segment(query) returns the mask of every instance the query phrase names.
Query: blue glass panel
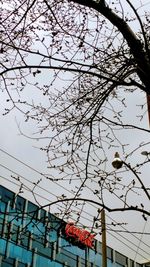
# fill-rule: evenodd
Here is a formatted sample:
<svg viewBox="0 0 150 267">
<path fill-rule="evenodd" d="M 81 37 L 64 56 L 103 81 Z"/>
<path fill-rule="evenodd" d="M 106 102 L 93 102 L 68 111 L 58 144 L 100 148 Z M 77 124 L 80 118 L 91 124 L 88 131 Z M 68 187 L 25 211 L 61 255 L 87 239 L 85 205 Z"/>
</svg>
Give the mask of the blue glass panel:
<svg viewBox="0 0 150 267">
<path fill-rule="evenodd" d="M 85 253 L 84 249 L 82 249 L 78 247 L 73 245 L 65 239 L 63 237 L 61 240 L 61 247 L 64 248 L 65 248 L 65 250 L 69 251 L 69 252 L 81 257 L 84 257 Z"/>
<path fill-rule="evenodd" d="M 30 219 L 32 220 L 33 218 L 36 219 L 37 219 L 38 213 L 38 209 L 37 205 L 34 204 L 30 202 L 28 202 L 27 210 L 29 218 Z"/>
<path fill-rule="evenodd" d="M 30 233 L 27 231 L 26 232 L 22 232 L 19 237 L 20 241 L 20 245 L 24 247 L 28 248 L 29 242 Z"/>
<path fill-rule="evenodd" d="M 3 219 L 0 218 L 0 234 L 1 236 L 3 225 Z"/>
<path fill-rule="evenodd" d="M 2 186 L 1 187 L 1 193 L 2 201 L 4 201 L 6 203 L 9 201 L 13 202 L 14 194 L 14 193 L 8 190 Z"/>
<path fill-rule="evenodd" d="M 118 252 L 116 252 L 116 263 L 117 263 L 121 266 L 125 266 L 127 262 L 127 258 L 125 256 Z"/>
<path fill-rule="evenodd" d="M 116 264 L 115 262 L 115 267 L 122 267 L 125 266 L 117 263 Z"/>
<path fill-rule="evenodd" d="M 34 242 L 33 240 L 32 248 L 37 248 L 37 253 L 41 254 L 43 256 L 47 256 L 45 257 L 51 258 L 51 248 L 49 247 L 44 247 L 43 244 L 39 243 L 36 239 Z"/>
<path fill-rule="evenodd" d="M 3 260 L 2 263 L 1 267 L 12 267 L 13 265 L 13 263 L 10 263 L 5 260 Z"/>
<path fill-rule="evenodd" d="M 20 210 L 18 211 L 23 211 L 24 210 L 25 200 L 25 199 L 20 196 L 17 196 L 16 200 L 15 201 L 15 209 Z"/>
<path fill-rule="evenodd" d="M 42 235 L 43 235 L 45 231 L 45 226 L 40 222 L 36 222 L 33 218 L 31 222 L 29 226 L 28 224 L 28 230 L 35 234 L 35 235 L 39 235 L 37 236 Z"/>
<path fill-rule="evenodd" d="M 109 247 L 107 247 L 107 259 L 108 257 L 111 261 L 112 259 L 112 249 Z"/>
<path fill-rule="evenodd" d="M 91 262 L 98 265 L 99 267 L 100 265 L 101 267 L 102 257 L 100 254 L 96 253 L 92 250 L 90 249 L 87 256 L 89 261 L 90 262 Z"/>
<path fill-rule="evenodd" d="M 17 226 L 14 224 L 13 223 L 12 229 L 11 240 L 15 242 L 17 242 L 17 241 L 18 233 L 17 235 L 18 231 L 18 226 Z"/>
<path fill-rule="evenodd" d="M 4 218 L 4 213 L 6 209 L 6 203 L 2 202 L 0 202 L 0 217 L 3 218 Z"/>
<path fill-rule="evenodd" d="M 18 246 L 12 243 L 10 243 L 9 252 L 10 257 L 14 258 L 18 258 L 18 260 L 24 263 L 31 263 L 32 261 L 32 252 L 30 251 L 25 250 L 25 249 Z"/>
<path fill-rule="evenodd" d="M 50 242 L 56 242 L 58 237 L 57 234 L 57 232 L 55 230 L 51 229 L 49 233 L 49 238 Z"/>
<path fill-rule="evenodd" d="M 63 249 L 61 249 L 61 252 L 57 254 L 56 255 L 56 260 L 58 260 L 58 261 L 63 263 L 66 262 L 68 262 L 66 263 L 70 266 L 76 266 L 76 264 L 77 256 L 73 254 L 72 254 L 67 251 Z"/>
<path fill-rule="evenodd" d="M 0 254 L 5 255 L 6 245 L 6 241 L 2 239 L 0 239 Z"/>
<path fill-rule="evenodd" d="M 80 258 L 80 263 L 81 267 L 85 267 L 85 259 Z"/>
<path fill-rule="evenodd" d="M 36 262 L 36 266 L 41 267 L 63 267 L 63 264 L 61 264 L 57 262 L 52 261 L 46 258 L 44 258 L 41 256 L 37 255 Z"/>
<path fill-rule="evenodd" d="M 48 216 L 48 218 L 51 223 L 51 228 L 57 231 L 58 233 L 58 231 L 61 227 L 60 228 L 62 221 L 60 219 L 49 213 Z"/>
<path fill-rule="evenodd" d="M 113 262 L 109 259 L 107 259 L 107 267 L 118 267 L 116 266 L 120 267 L 122 266 L 118 265 L 114 262 Z"/>
<path fill-rule="evenodd" d="M 26 267 L 26 264 L 22 263 L 23 262 L 18 262 L 18 267 Z"/>
<path fill-rule="evenodd" d="M 0 188 L 0 196 L 2 196 L 2 190 L 4 190 L 4 189 L 1 185 Z"/>
<path fill-rule="evenodd" d="M 41 221 L 44 225 L 45 221 L 46 211 L 41 209 L 40 212 L 40 223 Z"/>
<path fill-rule="evenodd" d="M 5 263 L 6 265 L 6 263 L 11 265 L 8 266 L 13 266 L 14 260 L 15 259 L 9 258 L 3 258 L 2 263 L 3 261 L 3 265 Z"/>
</svg>

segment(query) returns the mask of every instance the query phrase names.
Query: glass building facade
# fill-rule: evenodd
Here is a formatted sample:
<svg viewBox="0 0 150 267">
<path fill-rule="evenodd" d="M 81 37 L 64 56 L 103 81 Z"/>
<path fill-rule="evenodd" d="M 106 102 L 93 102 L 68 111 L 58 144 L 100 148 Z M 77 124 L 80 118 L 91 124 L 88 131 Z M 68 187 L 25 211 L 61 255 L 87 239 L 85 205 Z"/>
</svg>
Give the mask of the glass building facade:
<svg viewBox="0 0 150 267">
<path fill-rule="evenodd" d="M 94 241 L 94 249 L 85 247 L 81 247 L 70 242 L 67 239 L 63 234 L 60 234 L 60 230 L 64 222 L 55 216 L 42 209 L 40 209 L 34 204 L 25 199 L 2 186 L 0 186 L 0 267 L 7 267 L 11 266 L 20 267 L 63 267 L 100 267 L 102 264 L 101 243 L 95 240 Z M 107 263 L 108 267 L 141 267 L 141 265 L 134 262 L 118 252 L 117 252 L 107 246 Z"/>
</svg>

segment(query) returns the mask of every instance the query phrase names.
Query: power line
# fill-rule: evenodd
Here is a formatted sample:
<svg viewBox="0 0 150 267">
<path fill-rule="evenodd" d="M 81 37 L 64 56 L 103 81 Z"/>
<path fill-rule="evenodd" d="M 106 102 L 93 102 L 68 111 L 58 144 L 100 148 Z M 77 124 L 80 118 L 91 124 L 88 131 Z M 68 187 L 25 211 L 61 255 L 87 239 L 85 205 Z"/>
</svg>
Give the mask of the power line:
<svg viewBox="0 0 150 267">
<path fill-rule="evenodd" d="M 142 233 L 144 232 L 134 231 L 129 231 L 124 227 L 121 225 L 119 226 L 126 230 L 112 229 L 109 228 L 109 231 L 111 231 L 119 233 L 119 232 L 122 233 L 127 233 L 133 235 L 133 237 L 138 238 L 136 239 L 141 240 L 134 235 L 135 234 L 139 234 L 150 235 L 150 232 Z M 0 174 L 0 178 L 1 178 L 8 181 L 9 182 L 13 184 L 14 184 L 19 187 L 19 185 L 15 182 L 1 175 Z M 48 202 L 52 203 L 52 201 L 51 201 L 47 198 L 36 192 L 34 192 L 34 194 L 45 200 L 49 201 Z M 38 185 L 37 185 L 38 187 L 56 197 L 57 197 L 56 195 L 44 188 Z M 27 186 L 23 185 L 27 191 L 30 191 L 28 192 L 32 193 L 32 189 L 31 191 Z M 84 211 L 82 212 L 93 218 L 93 216 L 89 213 L 86 211 Z M 33 183 L 28 179 L 26 178 L 21 175 L 19 176 L 21 177 L 27 181 L 31 183 Z M 107 214 L 106 217 L 110 218 L 112 220 L 117 223 L 118 222 L 109 216 Z M 89 219 L 90 218 L 84 217 L 82 214 L 81 217 L 85 219 Z M 142 241 L 144 244 L 150 248 L 150 246 L 148 245 Z M 59 205 L 61 204 L 57 203 L 55 204 L 61 206 Z M 4 167 L 1 163 L 0 166 L 3 166 Z M 76 207 L 79 211 L 80 209 Z M 93 221 L 91 220 L 90 220 L 91 222 Z"/>
<path fill-rule="evenodd" d="M 148 221 L 146 221 L 143 228 L 143 233 L 142 231 L 141 237 L 139 241 L 139 243 L 137 247 L 137 252 L 136 250 L 134 261 L 135 261 L 138 254 L 138 251 L 141 250 L 140 247 L 141 241 L 142 243 L 143 234 L 145 230 L 147 222 Z"/>
<path fill-rule="evenodd" d="M 123 238 L 127 241 L 131 243 L 135 246 L 137 246 L 132 242 L 131 242 L 127 239 L 123 237 L 121 236 L 123 235 L 120 235 L 117 231 L 117 234 Z M 44 199 L 48 200 L 50 203 L 49 199 L 45 198 L 47 197 L 42 196 L 39 194 L 35 192 L 35 195 L 42 197 Z M 10 181 L 10 180 L 3 176 L 1 176 L 2 178 L 9 181 L 14 184 L 14 182 Z M 111 231 L 112 231 L 114 230 L 107 227 L 108 232 Z M 82 214 L 81 217 L 82 218 L 83 218 L 87 220 L 88 218 L 83 216 Z M 145 253 L 147 254 L 147 252 L 145 250 L 141 249 L 139 250 L 141 250 Z M 134 250 L 129 246 L 127 244 L 127 243 L 123 242 L 125 244 L 131 249 Z M 25 178 L 28 182 L 33 183 L 31 181 L 26 178 Z M 31 191 L 29 190 L 31 189 L 27 188 L 28 191 Z M 16 182 L 15 184 L 18 186 L 19 186 Z M 136 254 L 140 255 L 142 254 L 138 253 Z M 91 220 L 90 220 L 91 222 L 93 221 Z M 117 239 L 114 235 L 113 237 L 115 237 Z"/>
<path fill-rule="evenodd" d="M 129 233 L 135 238 L 139 241 L 141 240 L 136 236 L 133 234 L 141 234 L 141 232 L 137 232 L 129 231 L 122 225 L 119 226 L 123 229 L 124 229 L 125 234 L 126 233 Z M 118 222 L 111 217 L 112 216 L 107 215 L 106 214 L 107 217 L 116 223 Z M 146 244 L 143 240 L 142 242 L 143 244 L 149 248 L 150 248 L 150 245 Z M 149 234 L 150 234 L 150 233 L 149 233 L 144 233 L 148 235 Z M 121 233 L 121 230 L 120 231 Z"/>
<path fill-rule="evenodd" d="M 19 174 L 10 169 L 5 166 L 1 164 L 0 165 L 0 166 L 10 171 L 11 172 L 12 172 L 20 177 L 26 181 L 34 185 L 34 183 L 30 181 L 30 180 Z M 27 190 L 34 195 L 36 195 L 43 199 L 47 200 L 50 204 L 51 203 L 53 202 L 51 201 L 47 198 L 42 195 L 35 192 L 34 192 L 28 188 L 23 184 L 26 190 Z M 56 195 L 50 191 L 48 191 L 48 190 L 44 188 L 39 185 L 36 185 L 36 186 L 45 191 L 51 195 L 55 196 L 57 199 L 57 195 Z M 1 175 L 0 177 L 18 186 L 20 186 L 16 183 L 15 183 L 7 178 Z M 82 212 L 85 213 L 89 216 L 91 217 L 93 216 L 89 213 L 85 211 Z M 82 214 L 81 216 L 82 218 L 87 220 L 87 217 L 84 217 Z M 80 211 L 80 209 L 78 207 L 74 206 L 76 209 Z M 56 204 L 61 207 L 63 207 L 58 203 Z M 19 183 L 19 180 L 18 181 Z M 88 219 L 89 221 L 89 218 Z M 92 220 L 91 221 L 92 223 Z"/>
<path fill-rule="evenodd" d="M 137 252 L 138 255 L 142 256 L 139 252 L 135 251 L 131 246 L 127 245 L 127 243 L 123 242 L 118 238 L 110 233 L 109 234 L 111 235 L 116 239 L 118 240 L 129 248 L 133 251 Z M 117 232 L 117 234 L 125 240 L 129 242 L 136 247 L 136 245 L 132 242 L 125 238 Z M 7 178 L 3 176 L 0 177 L 2 178 L 18 186 L 19 186 L 18 184 L 13 182 L 14 181 L 11 181 Z M 45 197 L 40 195 L 41 194 L 35 193 L 36 195 L 42 197 L 42 198 L 48 200 L 48 201 L 50 200 Z M 113 231 L 113 229 L 110 229 L 108 226 L 107 229 L 108 233 L 109 231 Z M 148 255 L 146 251 L 140 248 L 140 250 L 147 254 Z M 80 216 L 83 218 L 87 219 L 86 217 Z M 31 190 L 27 188 L 26 190 L 30 191 Z"/>
<path fill-rule="evenodd" d="M 133 245 L 133 246 L 137 248 L 137 250 L 134 249 L 134 252 L 136 252 L 136 254 L 140 255 L 141 257 L 141 255 L 138 251 L 140 250 L 146 254 L 149 255 L 149 253 L 148 253 L 142 248 L 141 248 L 134 243 L 130 240 L 124 236 L 121 235 L 120 232 L 116 232 L 116 234 L 125 240 L 129 243 Z M 107 228 L 107 232 L 112 231 L 112 229 L 108 227 Z M 131 247 L 127 245 L 130 249 Z M 111 235 L 113 234 L 108 233 Z"/>
<path fill-rule="evenodd" d="M 42 197 L 44 199 L 48 200 L 50 203 L 49 199 L 45 198 L 47 197 L 42 196 L 39 194 L 35 192 L 35 195 Z M 118 233 L 116 233 L 126 240 L 131 243 L 135 246 L 137 246 L 135 244 L 131 242 L 127 239 L 123 237 Z M 14 182 L 10 181 L 10 180 L 3 176 L 1 176 L 2 178 L 9 181 L 14 184 Z M 81 218 L 83 218 L 87 220 L 87 218 L 82 215 L 81 214 Z M 123 243 L 129 247 L 129 248 L 133 250 L 133 249 L 124 242 Z M 33 183 L 31 181 L 24 177 L 28 182 Z M 107 227 L 108 232 L 111 231 L 113 230 L 109 228 L 108 229 Z M 142 249 L 139 250 L 141 250 L 147 254 L 147 252 Z M 29 187 L 28 189 L 27 187 L 26 190 L 30 191 Z M 16 182 L 15 184 L 18 186 L 19 186 Z M 142 254 L 138 253 L 136 254 L 140 255 Z M 90 220 L 91 222 L 93 221 L 91 220 Z M 117 239 L 116 236 L 115 238 Z"/>
<path fill-rule="evenodd" d="M 115 236 L 111 233 L 110 233 L 108 229 L 109 234 L 123 244 L 132 250 L 132 251 L 137 252 L 136 250 L 131 247 L 131 246 L 126 244 L 125 242 L 120 240 L 119 238 Z M 149 261 L 149 258 L 147 258 L 144 256 L 143 256 L 144 255 L 138 252 L 138 255 L 142 256 L 144 259 L 148 261 Z M 150 255 L 148 253 L 144 251 L 148 256 Z M 122 237 L 123 239 L 125 238 L 123 237 Z M 129 239 L 128 241 L 130 242 Z M 135 245 L 134 242 L 133 244 Z M 131 241 L 131 243 L 132 243 L 132 242 Z M 141 250 L 142 250 L 142 249 L 141 248 Z"/>
<path fill-rule="evenodd" d="M 33 185 L 35 185 L 33 182 L 22 175 L 20 175 L 20 174 L 5 166 L 1 164 L 0 165 L 0 166 L 7 170 L 8 170 L 8 171 L 13 173 L 19 177 L 20 177 L 26 181 L 32 184 Z M 51 195 L 56 196 L 54 197 L 58 198 L 58 196 L 52 192 L 42 187 L 38 184 L 36 184 L 36 187 L 37 187 L 43 190 Z M 43 199 L 44 199 L 51 203 L 51 202 L 48 198 L 44 197 L 44 196 L 32 191 L 33 190 L 28 189 L 28 191 L 30 191 L 34 196 L 34 194 L 42 198 Z M 84 213 L 88 215 L 89 216 L 88 218 L 82 215 L 80 216 L 84 219 L 89 220 L 92 222 L 94 221 L 92 220 L 90 220 L 89 217 L 93 218 L 93 217 L 90 212 L 89 214 L 87 211 L 83 210 L 82 213 Z M 2 178 L 7 180 L 12 183 L 15 183 L 11 181 L 7 178 L 1 176 Z M 19 180 L 17 181 L 21 183 L 21 180 L 17 179 L 19 178 L 11 177 L 14 179 Z M 80 211 L 80 209 L 76 206 L 73 205 L 73 207 Z M 56 205 L 60 205 L 58 206 L 63 207 L 59 204 Z M 93 206 L 95 209 L 97 208 Z M 17 184 L 16 184 L 16 185 L 20 186 Z"/>
<path fill-rule="evenodd" d="M 109 231 L 120 233 L 125 233 L 133 235 L 131 234 L 137 234 L 142 235 L 140 234 L 146 235 L 150 235 L 150 232 L 145 232 L 145 233 L 138 231 L 130 231 L 126 230 L 112 229 L 109 228 Z M 150 247 L 149 245 L 145 244 L 146 246 Z M 137 236 L 132 235 L 135 237 Z"/>
<path fill-rule="evenodd" d="M 10 154 L 2 149 L 0 149 L 0 151 L 6 154 L 12 158 L 19 162 L 33 171 L 34 171 L 42 176 L 43 176 L 47 179 L 48 177 L 42 173 L 38 171 L 34 168 L 32 167 L 20 160 Z M 70 193 L 73 194 L 72 192 L 71 192 L 67 189 L 59 184 L 55 181 L 50 179 L 50 181 L 56 184 L 64 189 Z M 44 188 L 43 188 L 37 184 L 38 185 L 35 185 L 43 190 L 47 191 L 48 193 L 52 194 L 56 197 L 58 197 L 51 192 Z M 15 175 L 16 174 L 18 175 L 29 182 L 33 184 L 31 181 L 21 175 L 20 175 L 15 172 Z M 46 197 L 44 197 L 39 194 L 34 192 L 35 194 L 40 196 L 40 197 L 44 199 Z M 82 211 L 90 216 L 89 215 L 93 218 L 91 215 L 92 214 L 90 214 L 85 211 Z M 6 169 L 14 173 L 14 171 L 11 170 L 5 166 Z M 87 220 L 87 218 L 82 216 L 80 217 L 83 218 Z M 91 205 L 95 208 L 97 208 L 93 206 L 95 205 Z M 146 243 L 145 245 L 149 247 Z M 49 199 L 45 199 L 48 200 L 49 202 Z M 1 166 L 3 165 L 1 164 L 0 164 Z M 91 222 L 93 221 L 91 220 L 90 220 Z M 134 234 L 133 236 L 135 237 Z M 127 233 L 127 230 L 126 231 Z M 143 241 L 142 242 L 143 244 Z"/>
</svg>

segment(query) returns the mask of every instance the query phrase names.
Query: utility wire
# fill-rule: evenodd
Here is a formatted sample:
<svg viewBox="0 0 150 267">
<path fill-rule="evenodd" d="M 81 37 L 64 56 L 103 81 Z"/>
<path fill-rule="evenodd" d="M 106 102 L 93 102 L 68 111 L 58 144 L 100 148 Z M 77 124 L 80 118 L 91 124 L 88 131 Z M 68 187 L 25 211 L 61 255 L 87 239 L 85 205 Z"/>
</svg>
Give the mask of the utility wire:
<svg viewBox="0 0 150 267">
<path fill-rule="evenodd" d="M 0 148 L 0 151 L 6 154 L 12 158 L 19 162 L 25 166 L 29 168 L 33 171 L 34 171 L 39 174 L 43 176 L 47 179 L 47 176 L 42 173 L 38 171 L 34 168 L 30 166 L 22 161 L 13 156 L 7 152 Z M 70 192 L 68 193 L 73 193 L 71 192 L 64 187 L 57 183 L 53 180 L 53 181 L 50 179 L 50 181 L 51 181 L 55 183 L 64 189 L 68 191 Z M 36 186 L 38 187 L 49 192 L 50 194 L 54 194 L 53 193 L 45 189 L 38 185 Z M 6 167 L 8 170 L 12 172 L 12 170 L 11 170 Z M 39 194 L 38 195 L 43 198 L 45 198 Z M 83 218 L 87 219 L 86 217 L 80 216 Z M 23 178 L 27 180 L 24 176 Z M 28 182 L 31 182 L 32 183 L 29 179 Z M 16 173 L 16 174 L 20 176 L 20 175 Z M 88 212 L 83 211 L 86 213 Z M 47 199 L 46 199 L 46 200 L 50 201 Z M 89 212 L 88 215 L 90 215 Z M 146 245 L 148 246 L 147 243 Z M 126 232 L 128 232 L 127 230 Z"/>
<path fill-rule="evenodd" d="M 132 250 L 132 251 L 136 252 L 138 251 L 134 249 L 129 245 L 128 245 L 123 241 L 119 239 L 119 238 L 115 236 L 111 233 L 109 231 L 109 229 L 107 230 L 111 236 L 126 246 Z M 149 261 L 149 254 L 146 252 L 145 252 L 148 256 L 148 258 L 144 256 L 142 256 L 144 255 L 138 252 L 138 255 L 141 256 L 143 257 L 141 258 L 143 258 L 147 261 Z M 122 237 L 123 239 L 124 241 L 124 237 Z"/>
<path fill-rule="evenodd" d="M 141 232 L 133 232 L 129 231 L 122 225 L 119 226 L 123 229 L 124 229 L 124 230 L 125 233 L 129 233 L 135 238 L 139 241 L 140 241 L 140 238 L 139 238 L 133 234 L 141 234 Z M 118 222 L 111 217 L 112 216 L 107 215 L 106 214 L 107 217 L 116 223 Z M 150 245 L 146 244 L 143 240 L 142 242 L 143 244 L 149 248 L 150 248 Z M 150 235 L 150 231 L 149 233 L 145 233 L 145 234 Z M 114 231 L 116 230 L 111 230 Z M 121 232 L 120 230 L 119 232 Z"/>
<path fill-rule="evenodd" d="M 127 239 L 125 238 L 117 232 L 118 235 L 123 238 L 127 241 L 134 245 L 135 247 L 136 245 L 132 242 L 131 242 Z M 35 193 L 36 195 L 42 197 L 44 199 L 49 201 L 50 203 L 49 199 L 46 198 L 46 197 L 39 195 L 41 194 Z M 2 178 L 9 181 L 14 184 L 14 183 L 15 182 L 11 181 L 5 177 L 3 176 L 1 176 Z M 89 218 L 85 217 L 82 215 L 81 214 L 81 218 L 83 218 L 87 220 L 88 219 L 89 220 Z M 114 230 L 107 227 L 108 232 L 111 231 L 112 231 Z M 141 249 L 139 250 L 141 250 L 145 253 L 147 254 L 147 252 L 145 250 Z M 25 178 L 28 182 L 33 183 L 31 181 L 26 178 Z M 132 248 L 131 247 L 127 245 L 127 242 L 126 244 L 131 250 Z M 137 254 L 140 255 L 142 254 L 138 253 L 138 251 L 137 250 Z M 29 191 L 31 190 L 29 189 L 25 189 Z M 18 185 L 16 182 L 15 184 L 18 186 Z M 89 221 L 93 222 L 92 220 Z M 55 196 L 54 193 L 53 195 Z M 125 245 L 125 242 L 124 243 Z"/>
<path fill-rule="evenodd" d="M 141 234 L 150 235 L 150 232 L 145 233 L 136 231 L 135 232 L 131 231 L 129 231 L 124 227 L 121 225 L 119 225 L 120 227 L 124 229 L 125 230 L 120 230 L 110 229 L 108 230 L 115 232 L 121 232 L 130 234 L 138 240 L 140 240 L 139 238 L 134 235 L 135 234 Z M 51 203 L 53 202 L 48 199 L 50 198 L 47 198 L 44 196 L 38 193 L 34 192 L 26 186 L 25 189 L 31 193 L 36 195 L 45 200 Z M 36 186 L 41 189 L 50 194 L 56 197 L 57 197 L 57 195 L 50 191 L 45 188 L 44 188 L 37 184 Z M 18 183 L 15 182 L 1 175 L 0 176 L 0 177 L 4 179 L 5 180 L 9 181 L 11 183 L 17 185 L 15 186 L 19 186 Z M 32 184 L 33 186 L 33 182 L 32 182 L 28 179 L 21 175 L 15 172 L 16 176 L 17 175 L 26 181 Z M 14 171 L 1 164 L 0 165 L 0 166 L 14 173 Z M 83 211 L 83 213 L 87 214 L 89 217 L 93 218 L 93 217 L 90 212 L 89 214 L 87 211 Z M 108 215 L 105 216 L 110 219 L 116 223 L 117 224 L 118 222 Z M 89 219 L 90 218 L 84 217 L 82 214 L 81 217 L 85 219 Z M 142 240 L 142 244 L 143 243 L 150 248 L 150 246 L 145 243 Z M 57 205 L 61 206 L 58 202 Z M 80 210 L 77 206 L 76 208 L 79 210 Z M 93 221 L 91 220 L 90 220 L 91 222 Z M 21 184 L 21 181 L 20 182 Z"/>
<path fill-rule="evenodd" d="M 117 232 L 116 233 L 119 237 L 123 238 L 125 244 L 125 241 L 128 242 L 126 244 L 131 250 L 132 249 L 134 248 L 131 248 L 131 246 L 129 246 L 132 244 L 133 246 L 134 247 L 138 249 L 136 250 L 134 249 L 134 252 L 135 252 L 139 255 L 141 256 L 141 254 L 137 251 L 141 250 L 139 251 L 143 252 L 149 256 L 149 252 L 147 252 L 143 249 L 138 246 L 133 242 L 124 236 Z M 107 232 L 111 235 L 112 235 L 109 231 L 113 230 L 112 229 L 108 227 L 107 228 Z M 127 245 L 129 242 L 130 245 L 128 245 Z M 116 238 L 117 240 L 117 237 Z"/>
<path fill-rule="evenodd" d="M 143 232 L 145 233 L 138 231 L 140 232 L 136 231 L 130 231 L 126 230 L 112 229 L 109 228 L 109 231 L 120 233 L 134 234 L 142 235 L 140 234 L 146 235 L 150 235 L 150 232 Z M 149 247 L 146 243 L 144 244 Z M 132 235 L 135 237 L 137 236 Z M 144 243 L 143 241 L 142 243 Z M 107 231 L 107 228 L 106 229 Z"/>
<path fill-rule="evenodd" d="M 118 225 L 121 227 L 126 230 L 112 229 L 109 228 L 109 231 L 120 233 L 125 233 L 130 234 L 135 238 L 138 240 L 140 240 L 139 238 L 134 235 L 135 234 L 139 234 L 150 235 L 150 232 L 145 232 L 145 233 L 137 231 L 130 231 L 126 229 L 126 228 L 121 225 Z M 0 174 L 0 178 L 1 178 L 13 184 L 14 184 L 19 187 L 18 183 L 15 182 L 1 175 Z M 50 198 L 47 198 L 44 196 L 36 192 L 34 192 L 34 194 L 47 201 L 51 203 L 53 202 L 48 199 Z M 56 197 L 58 197 L 55 194 L 42 187 L 38 185 L 37 185 L 38 187 Z M 89 217 L 93 218 L 93 217 L 90 212 L 89 214 L 87 211 L 83 211 L 83 213 L 87 214 Z M 81 218 L 83 218 L 87 220 L 87 219 L 91 221 L 92 223 L 93 221 L 87 217 L 84 217 L 81 213 Z M 107 215 L 105 216 L 109 218 L 112 220 L 116 223 L 119 223 L 111 217 Z M 22 177 L 22 178 L 31 183 L 33 183 L 30 180 L 24 177 Z M 27 187 L 24 188 L 31 193 L 32 193 L 32 190 L 31 190 Z M 150 248 L 150 246 L 145 243 L 142 241 L 146 246 Z M 59 203 L 56 203 L 56 205 L 58 205 L 62 207 Z M 76 207 L 79 211 L 80 209 Z M 1 167 L 1 163 L 0 165 Z M 21 175 L 20 176 L 21 178 Z M 107 231 L 107 228 L 106 229 Z"/>
<path fill-rule="evenodd" d="M 0 166 L 4 168 L 17 175 L 26 181 L 32 184 L 33 186 L 33 182 L 32 182 L 28 179 L 21 175 L 17 173 L 12 170 L 1 164 L 0 165 Z M 53 202 L 49 200 L 49 199 L 42 195 L 35 192 L 34 192 L 28 188 L 26 187 L 25 189 L 30 192 L 34 195 L 34 194 L 45 200 L 46 200 L 50 203 L 51 203 Z M 43 190 L 51 195 L 55 196 L 57 199 L 57 195 L 48 190 L 44 188 L 39 185 L 35 185 L 39 188 Z M 20 186 L 16 183 L 13 182 L 15 181 L 10 180 L 7 178 L 1 175 L 0 176 L 0 177 L 18 186 Z M 92 223 L 93 221 L 88 218 L 83 216 L 82 214 L 81 216 L 82 218 L 87 220 L 87 219 L 91 221 Z M 88 216 L 92 217 L 92 215 L 86 211 L 83 211 L 84 214 L 85 212 Z M 80 209 L 78 207 L 74 206 L 73 207 L 80 211 Z M 62 205 L 58 203 L 56 203 L 58 206 L 62 207 Z M 14 177 L 13 179 L 15 179 Z"/>
<path fill-rule="evenodd" d="M 148 253 L 144 250 L 138 247 L 136 248 L 139 250 L 135 251 L 135 249 L 131 248 L 132 247 L 127 244 L 128 243 L 123 242 L 118 238 L 110 233 L 108 233 L 118 240 L 130 248 L 131 250 L 136 252 L 138 256 L 139 254 L 141 257 L 141 254 L 137 251 L 140 250 L 147 254 L 148 256 Z M 118 235 L 125 240 L 136 247 L 136 245 L 132 242 L 128 240 L 128 239 L 124 237 L 120 234 L 117 232 Z M 18 185 L 16 186 L 20 186 L 16 183 L 15 183 L 7 178 L 3 176 L 0 177 L 12 183 Z M 44 199 L 49 201 L 50 200 L 45 197 L 40 195 L 41 194 L 35 193 L 36 195 L 42 197 Z M 114 230 L 108 227 L 106 228 L 107 232 L 113 231 Z M 87 219 L 89 219 L 83 216 L 81 216 L 82 218 Z M 28 187 L 26 190 L 30 191 L 30 190 Z M 32 182 L 28 180 L 30 183 Z M 93 222 L 92 220 L 89 221 Z"/>
<path fill-rule="evenodd" d="M 147 222 L 148 221 L 146 221 L 143 228 L 143 233 L 142 231 L 141 237 L 139 241 L 139 243 L 137 247 L 137 250 L 135 254 L 134 261 L 136 260 L 138 253 L 139 255 L 139 250 L 141 250 L 140 247 L 141 241 L 142 243 L 143 234 L 145 230 Z"/>
</svg>

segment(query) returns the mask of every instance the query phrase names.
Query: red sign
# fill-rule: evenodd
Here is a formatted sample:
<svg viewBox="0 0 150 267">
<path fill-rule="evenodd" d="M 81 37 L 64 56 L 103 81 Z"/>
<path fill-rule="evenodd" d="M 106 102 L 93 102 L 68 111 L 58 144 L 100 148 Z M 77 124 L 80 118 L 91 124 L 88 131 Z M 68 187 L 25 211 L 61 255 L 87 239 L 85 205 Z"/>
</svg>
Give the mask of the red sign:
<svg viewBox="0 0 150 267">
<path fill-rule="evenodd" d="M 65 233 L 67 237 L 71 237 L 75 239 L 77 241 L 91 248 L 93 247 L 93 245 L 95 234 L 92 234 L 86 230 L 77 228 L 74 224 L 75 223 L 68 223 L 65 228 Z"/>
</svg>

